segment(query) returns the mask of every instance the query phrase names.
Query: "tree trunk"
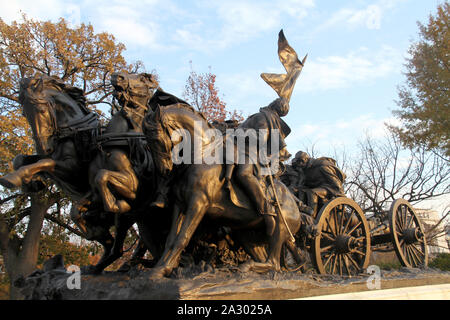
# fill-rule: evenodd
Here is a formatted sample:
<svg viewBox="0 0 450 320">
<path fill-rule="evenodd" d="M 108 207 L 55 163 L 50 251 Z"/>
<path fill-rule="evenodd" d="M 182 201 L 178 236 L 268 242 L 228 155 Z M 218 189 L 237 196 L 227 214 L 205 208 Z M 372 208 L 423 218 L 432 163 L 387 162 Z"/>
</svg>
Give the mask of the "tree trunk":
<svg viewBox="0 0 450 320">
<path fill-rule="evenodd" d="M 5 261 L 5 267 L 10 280 L 10 299 L 17 300 L 24 299 L 19 289 L 13 285 L 14 281 L 21 276 L 26 277 L 35 270 L 39 252 L 39 247 L 40 233 L 43 225 L 44 217 L 49 207 L 55 203 L 55 199 L 45 197 L 46 193 L 41 192 L 30 195 L 31 211 L 27 228 L 23 239 L 19 239 L 16 235 L 9 237 L 10 230 L 6 230 L 6 225 L 4 221 L 0 222 L 0 248 Z"/>
</svg>

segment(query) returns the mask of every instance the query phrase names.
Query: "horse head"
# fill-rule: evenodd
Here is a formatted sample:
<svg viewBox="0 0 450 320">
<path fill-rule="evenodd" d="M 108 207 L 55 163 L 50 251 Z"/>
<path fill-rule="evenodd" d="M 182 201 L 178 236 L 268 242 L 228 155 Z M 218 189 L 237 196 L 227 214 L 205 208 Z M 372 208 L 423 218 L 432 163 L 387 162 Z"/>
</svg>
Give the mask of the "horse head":
<svg viewBox="0 0 450 320">
<path fill-rule="evenodd" d="M 143 131 L 147 138 L 150 149 L 160 172 L 166 172 L 171 171 L 174 164 L 197 164 L 202 162 L 201 158 L 204 154 L 205 148 L 213 146 L 212 143 L 223 143 L 223 138 L 222 133 L 211 125 L 202 113 L 196 110 L 190 105 L 183 103 L 177 103 L 166 106 L 157 106 L 154 112 L 149 112 L 143 123 Z"/>
<path fill-rule="evenodd" d="M 142 73 L 114 72 L 111 77 L 111 83 L 114 88 L 113 96 L 118 100 L 120 105 L 134 108 L 139 107 L 143 107 L 146 111 L 148 101 L 150 100 L 154 92 L 158 87 L 158 83 L 154 75 L 146 73 Z"/>
<path fill-rule="evenodd" d="M 165 175 L 172 170 L 173 166 L 171 152 L 173 144 L 165 125 L 164 116 L 160 106 L 158 106 L 154 112 L 150 112 L 146 117 L 143 123 L 143 131 L 147 138 L 149 146 L 151 150 L 153 158 L 156 160 L 155 164 L 159 172 L 163 175 Z"/>
<path fill-rule="evenodd" d="M 50 155 L 54 150 L 57 137 L 58 127 L 66 125 L 70 121 L 76 119 L 81 118 L 90 112 L 85 108 L 85 98 L 82 90 L 75 87 L 67 86 L 61 80 L 43 75 L 30 78 L 23 78 L 20 82 L 19 100 L 23 109 L 23 113 L 31 127 L 38 154 Z"/>
</svg>

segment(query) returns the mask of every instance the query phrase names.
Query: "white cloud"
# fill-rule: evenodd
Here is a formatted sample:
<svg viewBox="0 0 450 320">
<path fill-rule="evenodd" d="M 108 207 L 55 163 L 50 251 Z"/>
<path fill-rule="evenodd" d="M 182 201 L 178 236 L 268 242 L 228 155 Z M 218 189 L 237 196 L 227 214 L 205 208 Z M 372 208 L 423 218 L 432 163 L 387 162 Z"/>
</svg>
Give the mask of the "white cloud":
<svg viewBox="0 0 450 320">
<path fill-rule="evenodd" d="M 254 1 L 248 1 L 235 0 L 231 1 L 203 2 L 202 3 L 212 15 L 214 22 L 219 24 L 218 28 L 208 29 L 201 23 L 187 23 L 177 30 L 174 36 L 174 40 L 178 41 L 188 47 L 203 51 L 211 51 L 218 48 L 222 49 L 258 36 L 262 33 L 269 30 L 281 28 L 283 25 L 283 18 L 287 15 L 294 17 L 298 20 L 303 19 L 307 14 L 308 10 L 314 6 L 314 0 Z"/>
<path fill-rule="evenodd" d="M 380 48 L 377 52 L 373 52 L 363 47 L 355 51 L 351 51 L 344 56 L 337 56 L 319 57 L 315 59 L 308 59 L 302 72 L 302 85 L 297 89 L 304 92 L 309 91 L 335 89 L 347 87 L 356 84 L 387 76 L 392 73 L 400 72 L 401 68 L 402 55 L 399 51 L 387 46 Z"/>
<path fill-rule="evenodd" d="M 158 19 L 149 19 L 148 12 L 154 12 L 159 1 L 152 1 L 138 2 L 128 1 L 105 1 L 104 5 L 97 3 L 91 7 L 89 3 L 87 6 L 93 10 L 88 12 L 90 12 L 92 22 L 98 31 L 105 31 L 112 34 L 120 41 L 126 44 L 145 46 L 154 49 L 162 48 L 158 38 L 160 31 L 159 25 L 155 21 Z"/>
<path fill-rule="evenodd" d="M 1 18 L 7 23 L 14 21 L 20 21 L 23 13 L 24 13 L 30 18 L 45 20 L 56 20 L 60 17 L 64 17 L 74 12 L 74 6 L 71 4 L 65 4 L 58 0 L 44 0 L 40 1 L 26 0 L 17 0 L 13 1 L 2 1 L 1 8 Z"/>
<path fill-rule="evenodd" d="M 386 123 L 393 124 L 398 124 L 398 119 L 392 117 L 388 118 L 377 118 L 372 114 L 364 114 L 351 119 L 338 119 L 335 121 L 316 121 L 313 123 L 305 123 L 292 128 L 291 134 L 287 137 L 286 142 L 291 153 L 296 150 L 305 148 L 305 141 L 308 145 L 306 147 L 310 147 L 314 144 L 316 149 L 325 152 L 332 152 L 334 147 L 343 147 L 350 148 L 355 147 L 358 140 L 362 140 L 367 135 L 373 138 L 381 138 L 387 135 Z"/>
<path fill-rule="evenodd" d="M 369 29 L 380 29 L 381 25 L 382 13 L 382 8 L 377 5 L 370 5 L 366 8 L 361 10 L 349 9 L 345 8 L 340 10 L 333 15 L 321 28 L 328 28 L 334 26 L 338 24 L 347 24 L 352 27 L 366 26 Z"/>
<path fill-rule="evenodd" d="M 343 8 L 334 13 L 325 23 L 318 28 L 320 30 L 326 29 L 340 25 L 344 25 L 353 28 L 365 27 L 369 29 L 380 29 L 384 13 L 395 7 L 399 3 L 407 0 L 380 0 L 373 4 L 371 4 L 362 9 L 348 8 Z"/>
<path fill-rule="evenodd" d="M 155 0 L 130 1 L 126 0 L 71 1 L 51 0 L 19 0 L 2 2 L 2 18 L 8 23 L 21 17 L 20 9 L 24 11 L 30 17 L 41 20 L 56 20 L 60 17 L 66 18 L 71 25 L 76 25 L 83 21 L 92 23 L 97 31 L 104 31 L 114 34 L 118 40 L 124 43 L 159 50 L 166 50 L 174 47 L 208 52 L 229 47 L 255 37 L 268 30 L 277 29 L 283 26 L 283 18 L 294 17 L 298 20 L 303 19 L 314 5 L 315 0 L 243 1 L 239 0 L 223 1 L 213 1 L 199 0 L 187 6 L 168 0 L 163 1 Z"/>
</svg>

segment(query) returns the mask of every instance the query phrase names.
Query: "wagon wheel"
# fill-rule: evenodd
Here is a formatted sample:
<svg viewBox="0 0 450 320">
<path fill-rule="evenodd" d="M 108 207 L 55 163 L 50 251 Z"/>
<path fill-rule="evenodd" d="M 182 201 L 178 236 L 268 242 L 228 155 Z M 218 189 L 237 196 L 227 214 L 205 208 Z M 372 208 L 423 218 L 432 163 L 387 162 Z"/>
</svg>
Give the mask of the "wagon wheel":
<svg viewBox="0 0 450 320">
<path fill-rule="evenodd" d="M 368 266 L 370 257 L 370 232 L 366 218 L 361 208 L 353 200 L 343 197 L 339 197 L 326 204 L 320 211 L 317 218 L 316 223 L 318 234 L 313 242 L 313 248 L 314 262 L 319 273 L 324 274 L 335 274 L 352 276 L 359 273 Z"/>
<path fill-rule="evenodd" d="M 389 219 L 392 242 L 398 258 L 403 266 L 408 267 L 426 267 L 428 262 L 428 255 L 424 229 L 412 206 L 404 199 L 397 199 L 392 203 L 389 215 Z"/>
</svg>

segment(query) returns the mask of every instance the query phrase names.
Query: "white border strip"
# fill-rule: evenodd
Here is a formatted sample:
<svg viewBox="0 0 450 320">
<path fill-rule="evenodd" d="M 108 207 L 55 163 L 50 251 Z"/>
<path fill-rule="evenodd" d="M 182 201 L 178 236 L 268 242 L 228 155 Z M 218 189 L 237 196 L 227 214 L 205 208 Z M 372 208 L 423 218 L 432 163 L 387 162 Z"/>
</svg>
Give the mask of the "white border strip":
<svg viewBox="0 0 450 320">
<path fill-rule="evenodd" d="M 391 289 L 381 290 L 377 290 L 358 292 L 338 294 L 317 296 L 304 298 L 292 299 L 293 300 L 450 300 L 450 284 L 441 284 L 439 285 L 432 285 Z"/>
</svg>

